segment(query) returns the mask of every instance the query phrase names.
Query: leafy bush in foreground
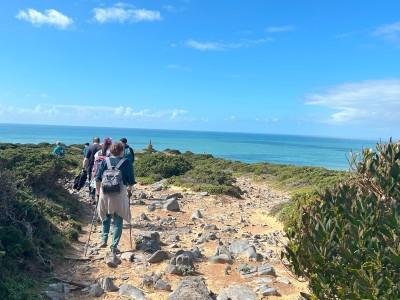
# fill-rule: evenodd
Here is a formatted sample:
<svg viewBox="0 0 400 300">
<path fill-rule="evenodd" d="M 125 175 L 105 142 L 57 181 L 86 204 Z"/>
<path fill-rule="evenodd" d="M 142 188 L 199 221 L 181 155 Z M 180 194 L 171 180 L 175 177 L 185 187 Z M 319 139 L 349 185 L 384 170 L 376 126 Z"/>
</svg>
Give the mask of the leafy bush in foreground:
<svg viewBox="0 0 400 300">
<path fill-rule="evenodd" d="M 361 160 L 355 165 L 356 171 L 356 180 L 351 183 L 339 185 L 331 192 L 327 190 L 319 198 L 303 206 L 301 218 L 297 227 L 288 231 L 289 243 L 284 254 L 289 261 L 296 274 L 307 278 L 315 299 L 400 299 L 400 156 L 399 146 L 391 142 L 385 145 L 377 145 L 377 153 L 369 149 L 364 151 Z"/>
</svg>

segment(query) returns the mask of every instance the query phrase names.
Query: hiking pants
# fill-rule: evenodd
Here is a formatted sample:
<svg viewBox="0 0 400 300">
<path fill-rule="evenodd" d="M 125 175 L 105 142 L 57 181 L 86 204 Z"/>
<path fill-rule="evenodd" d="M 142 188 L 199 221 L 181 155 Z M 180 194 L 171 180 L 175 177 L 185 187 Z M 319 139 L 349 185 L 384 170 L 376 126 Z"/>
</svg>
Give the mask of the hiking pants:
<svg viewBox="0 0 400 300">
<path fill-rule="evenodd" d="M 114 221 L 113 228 L 112 242 L 111 249 L 115 249 L 118 246 L 122 232 L 123 218 L 118 215 L 117 213 L 113 213 L 113 217 Z M 106 218 L 103 219 L 102 224 L 102 230 L 101 237 L 102 241 L 106 241 L 107 243 L 108 236 L 110 229 L 112 215 L 110 214 L 106 214 Z"/>
</svg>

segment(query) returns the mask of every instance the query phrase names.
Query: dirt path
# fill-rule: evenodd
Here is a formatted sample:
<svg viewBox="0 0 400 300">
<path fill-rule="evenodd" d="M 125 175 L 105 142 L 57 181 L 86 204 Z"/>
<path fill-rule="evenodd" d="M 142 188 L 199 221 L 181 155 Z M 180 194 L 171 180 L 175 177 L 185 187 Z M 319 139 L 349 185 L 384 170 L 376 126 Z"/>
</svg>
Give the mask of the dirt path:
<svg viewBox="0 0 400 300">
<path fill-rule="evenodd" d="M 278 203 L 288 200 L 288 195 L 272 190 L 264 183 L 254 183 L 250 178 L 242 177 L 236 182 L 245 192 L 243 199 L 239 200 L 228 196 L 202 196 L 186 193 L 178 188 L 169 188 L 159 192 L 152 191 L 151 186 L 136 185 L 131 207 L 132 217 L 132 232 L 133 248 L 135 248 L 135 238 L 142 232 L 159 231 L 163 250 L 173 253 L 180 249 L 190 250 L 196 245 L 204 256 L 194 263 L 196 273 L 204 278 L 208 289 L 217 295 L 231 284 L 246 285 L 256 292 L 257 286 L 256 280 L 261 276 L 253 276 L 247 279 L 240 275 L 236 268 L 241 264 L 245 263 L 252 267 L 267 263 L 276 270 L 276 276 L 262 276 L 269 278 L 269 286 L 276 288 L 281 296 L 262 296 L 258 293 L 259 299 L 299 299 L 299 291 L 307 291 L 306 283 L 297 281 L 285 268 L 279 260 L 285 239 L 281 224 L 268 214 L 269 210 Z M 65 256 L 75 258 L 71 260 L 67 259 L 60 261 L 55 267 L 56 276 L 63 279 L 88 285 L 103 277 L 112 277 L 116 286 L 126 283 L 141 288 L 148 299 L 167 299 L 171 292 L 155 289 L 151 286 L 141 286 L 141 282 L 145 274 L 159 274 L 174 290 L 183 277 L 164 273 L 170 261 L 151 264 L 147 262 L 145 254 L 137 249 L 133 251 L 136 261 L 132 262 L 124 261 L 115 268 L 107 267 L 102 258 L 108 249 L 96 249 L 95 245 L 100 239 L 101 224 L 97 226 L 91 236 L 91 245 L 95 253 L 86 256 L 87 261 L 74 260 L 85 257 L 83 251 L 90 229 L 90 218 L 94 207 L 87 205 L 84 212 L 86 225 L 76 244 L 75 242 Z M 228 245 L 234 241 L 240 241 L 245 239 L 256 246 L 257 253 L 261 255 L 263 261 L 250 261 L 246 255 L 236 255 L 228 276 L 225 271 L 227 264 L 215 264 L 208 261 L 219 244 Z M 184 197 L 179 199 L 180 211 L 176 212 L 159 209 L 151 212 L 147 209 L 154 199 L 180 192 Z M 129 232 L 129 224 L 125 224 L 119 248 L 123 252 L 131 250 Z M 93 299 L 93 296 L 88 296 L 88 290 L 78 288 L 69 292 L 68 299 Z M 118 292 L 105 292 L 99 299 L 127 299 L 119 296 Z M 191 219 L 192 213 L 200 209 L 203 219 Z M 201 239 L 207 233 L 214 233 L 218 239 Z M 206 230 L 202 227 L 209 224 L 216 225 L 216 230 Z M 146 221 L 142 214 L 148 216 Z M 281 282 L 279 278 L 287 279 Z"/>
</svg>

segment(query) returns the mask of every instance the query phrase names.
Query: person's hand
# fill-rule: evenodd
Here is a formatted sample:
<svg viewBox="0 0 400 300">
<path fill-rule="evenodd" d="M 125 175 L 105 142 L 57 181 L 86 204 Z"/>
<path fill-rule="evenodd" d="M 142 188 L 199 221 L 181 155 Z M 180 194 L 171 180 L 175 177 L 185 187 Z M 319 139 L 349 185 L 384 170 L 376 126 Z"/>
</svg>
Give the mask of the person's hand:
<svg viewBox="0 0 400 300">
<path fill-rule="evenodd" d="M 128 191 L 132 191 L 133 187 L 132 185 L 129 185 L 127 188 Z"/>
</svg>

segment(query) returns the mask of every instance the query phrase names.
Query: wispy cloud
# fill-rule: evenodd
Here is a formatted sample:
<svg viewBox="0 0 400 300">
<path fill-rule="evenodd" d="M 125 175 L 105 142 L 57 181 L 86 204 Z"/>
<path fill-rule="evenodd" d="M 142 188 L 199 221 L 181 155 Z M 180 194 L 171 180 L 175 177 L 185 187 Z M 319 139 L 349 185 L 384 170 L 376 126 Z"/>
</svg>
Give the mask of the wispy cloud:
<svg viewBox="0 0 400 300">
<path fill-rule="evenodd" d="M 400 21 L 398 22 L 394 22 L 396 23 L 382 25 L 378 27 L 374 30 L 372 34 L 375 36 L 380 37 L 386 40 L 388 40 L 392 42 L 400 42 Z"/>
<path fill-rule="evenodd" d="M 92 120 L 101 120 L 106 118 L 110 120 L 114 119 L 118 120 L 135 121 L 162 121 L 166 122 L 189 121 L 194 121 L 197 119 L 190 116 L 188 110 L 175 108 L 159 111 L 152 111 L 148 109 L 135 110 L 131 107 L 127 106 L 99 106 L 77 105 L 62 105 L 40 104 L 30 108 L 24 108 L 12 106 L 5 106 L 0 104 L 0 115 L 8 117 L 8 119 L 26 117 L 58 117 L 75 121 L 78 119 L 83 119 L 88 121 Z"/>
<path fill-rule="evenodd" d="M 60 29 L 66 29 L 72 26 L 73 22 L 72 18 L 70 18 L 54 9 L 50 9 L 46 10 L 42 13 L 32 8 L 29 8 L 25 10 L 20 10 L 16 16 L 16 18 L 20 20 L 24 20 L 36 26 L 47 25 L 53 26 Z"/>
<path fill-rule="evenodd" d="M 266 32 L 273 33 L 277 32 L 281 32 L 292 31 L 296 29 L 294 26 L 287 25 L 285 26 L 270 26 L 266 28 Z"/>
<path fill-rule="evenodd" d="M 121 5 L 117 5 L 113 7 L 101 8 L 94 8 L 93 11 L 94 14 L 93 19 L 97 22 L 102 24 L 105 23 L 123 23 L 127 22 L 131 23 L 140 22 L 147 22 L 158 21 L 162 19 L 159 11 L 143 9 L 127 8 Z"/>
<path fill-rule="evenodd" d="M 272 38 L 261 38 L 259 39 L 247 40 L 243 40 L 239 42 L 234 43 L 220 42 L 201 42 L 194 40 L 190 40 L 186 41 L 186 45 L 191 48 L 196 50 L 203 51 L 225 51 L 231 49 L 235 49 L 239 48 L 248 47 L 255 44 L 260 44 L 270 42 L 274 41 L 273 40 Z"/>
<path fill-rule="evenodd" d="M 167 11 L 171 13 L 179 13 L 185 11 L 186 8 L 184 7 L 179 7 L 171 5 L 164 5 L 163 8 Z"/>
<path fill-rule="evenodd" d="M 353 83 L 346 83 L 330 87 L 320 94 L 313 94 L 307 95 L 305 104 L 310 105 L 325 107 L 331 111 L 329 115 L 322 118 L 320 121 L 335 124 L 369 124 L 373 126 L 386 126 L 390 128 L 397 128 L 400 124 L 400 79 L 384 79 L 382 80 L 372 80 Z"/>
<path fill-rule="evenodd" d="M 48 116 L 52 117 L 56 116 L 60 114 L 60 111 L 55 107 L 42 107 L 44 106 L 39 104 L 32 108 L 22 108 L 11 106 L 2 106 L 0 103 L 0 115 L 23 116 Z"/>
</svg>

